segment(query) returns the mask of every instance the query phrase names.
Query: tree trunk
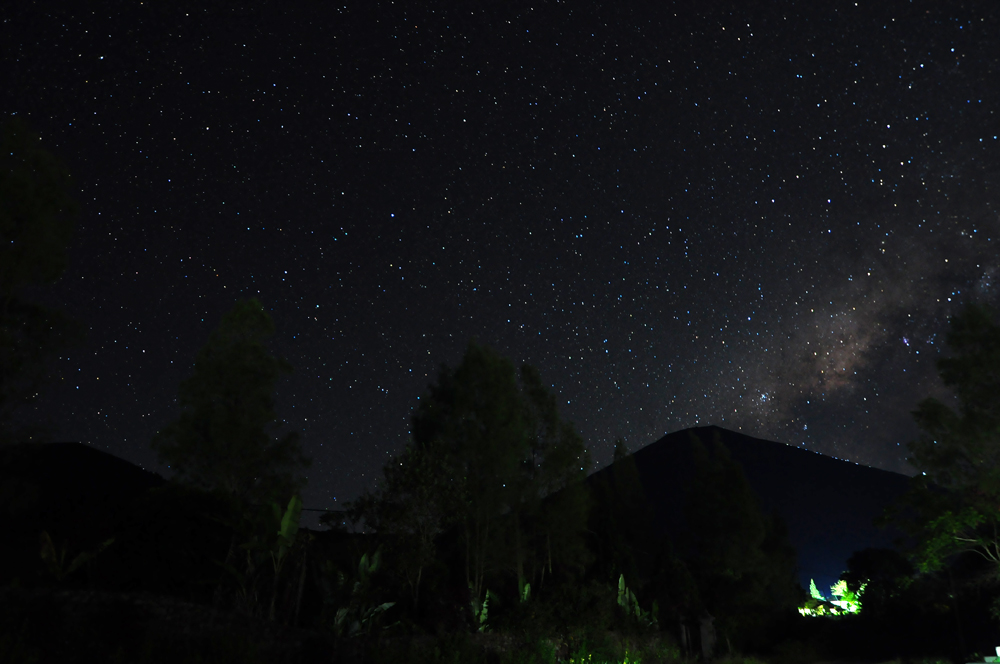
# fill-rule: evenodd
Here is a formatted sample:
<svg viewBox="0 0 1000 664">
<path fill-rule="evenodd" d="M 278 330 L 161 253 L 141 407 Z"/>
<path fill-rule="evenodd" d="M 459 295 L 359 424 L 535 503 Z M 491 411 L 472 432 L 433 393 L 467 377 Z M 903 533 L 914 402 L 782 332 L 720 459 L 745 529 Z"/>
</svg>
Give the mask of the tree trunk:
<svg viewBox="0 0 1000 664">
<path fill-rule="evenodd" d="M 524 559 L 519 516 L 515 512 L 514 519 L 514 526 L 516 570 L 518 585 L 519 600 L 523 600 L 524 585 L 525 581 L 524 576 Z"/>
<path fill-rule="evenodd" d="M 551 576 L 552 572 L 552 552 L 551 543 L 550 530 L 546 530 L 546 541 L 548 561 L 548 570 Z"/>
<path fill-rule="evenodd" d="M 419 589 L 422 576 L 422 571 L 423 567 L 421 564 L 418 568 L 416 583 L 414 590 L 414 609 L 416 610 L 419 605 Z"/>
<path fill-rule="evenodd" d="M 471 590 L 473 586 L 471 572 L 471 560 L 472 538 L 471 529 L 467 521 L 465 529 L 466 531 L 465 541 L 466 547 L 466 573 L 467 585 Z"/>
<path fill-rule="evenodd" d="M 274 564 L 274 575 L 272 587 L 272 593 L 268 616 L 269 620 L 274 621 L 276 616 L 276 602 L 278 590 L 281 565 L 279 561 L 279 563 Z M 273 552 L 272 554 L 272 562 L 273 560 Z"/>
<path fill-rule="evenodd" d="M 302 570 L 300 575 L 294 612 L 292 622 L 292 627 L 297 626 L 298 618 L 300 611 L 301 604 L 307 568 L 307 557 L 308 549 L 304 549 L 302 559 Z"/>
</svg>

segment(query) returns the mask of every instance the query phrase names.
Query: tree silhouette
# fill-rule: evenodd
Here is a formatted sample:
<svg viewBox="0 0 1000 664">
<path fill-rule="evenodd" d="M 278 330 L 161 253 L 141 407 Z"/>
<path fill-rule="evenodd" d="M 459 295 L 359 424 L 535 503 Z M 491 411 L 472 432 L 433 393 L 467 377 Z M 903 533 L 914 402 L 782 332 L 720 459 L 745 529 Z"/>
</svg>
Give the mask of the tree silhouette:
<svg viewBox="0 0 1000 664">
<path fill-rule="evenodd" d="M 796 557 L 782 522 L 763 513 L 739 462 L 733 459 L 717 434 L 708 447 L 692 434 L 695 473 L 689 489 L 687 512 L 688 532 L 688 564 L 697 582 L 704 605 L 718 620 L 722 635 L 741 646 L 746 645 L 747 639 L 760 636 L 768 619 L 784 611 L 793 611 L 799 598 L 795 571 Z"/>
<path fill-rule="evenodd" d="M 83 328 L 63 314 L 30 301 L 25 294 L 26 289 L 53 284 L 60 278 L 67 264 L 66 248 L 72 234 L 77 205 L 70 195 L 72 184 L 68 171 L 55 157 L 41 147 L 39 137 L 30 132 L 22 121 L 15 118 L 6 124 L 0 138 L 0 442 L 35 439 L 40 432 L 15 427 L 13 420 L 15 408 L 36 398 L 46 375 L 45 361 L 63 348 L 80 341 L 83 336 Z"/>
<path fill-rule="evenodd" d="M 1000 329 L 990 308 L 971 305 L 950 320 L 947 343 L 953 355 L 937 362 L 943 384 L 953 390 L 958 402 L 957 410 L 932 397 L 922 401 L 913 415 L 923 434 L 909 445 L 912 455 L 909 462 L 920 471 L 900 513 L 912 516 L 906 524 L 911 531 L 920 535 L 920 544 L 915 553 L 918 566 L 924 570 L 941 568 L 949 556 L 962 551 L 973 551 L 991 562 L 1000 576 L 1000 448 Z"/>
<path fill-rule="evenodd" d="M 561 419 L 555 396 L 544 385 L 537 368 L 524 364 L 519 375 L 528 444 L 527 453 L 521 460 L 515 507 L 506 523 L 510 534 L 506 541 L 513 545 L 511 555 L 520 598 L 527 598 L 526 587 L 529 583 L 539 587 L 558 570 L 568 573 L 583 573 L 589 556 L 582 534 L 586 527 L 589 510 L 589 496 L 583 483 L 590 461 L 582 439 L 571 423 Z"/>
<path fill-rule="evenodd" d="M 272 437 L 276 417 L 273 393 L 280 374 L 292 372 L 288 362 L 270 355 L 263 344 L 274 332 L 273 321 L 257 299 L 239 301 L 222 319 L 196 357 L 193 374 L 180 384 L 179 401 L 182 411 L 179 417 L 155 436 L 153 446 L 162 461 L 169 464 L 181 479 L 205 489 L 220 491 L 243 505 L 285 501 L 303 485 L 296 472 L 310 464 L 302 454 L 298 433 L 290 432 L 276 439 Z"/>
<path fill-rule="evenodd" d="M 594 483 L 594 508 L 590 514 L 591 529 L 595 534 L 602 576 L 607 579 L 616 579 L 619 574 L 624 574 L 626 582 L 633 588 L 641 588 L 643 579 L 648 576 L 652 553 L 656 544 L 651 535 L 654 529 L 654 515 L 645 493 L 633 455 L 629 453 L 624 441 L 619 438 L 615 443 L 613 462 L 610 472 L 600 475 Z"/>
<path fill-rule="evenodd" d="M 899 552 L 892 549 L 868 548 L 853 553 L 847 562 L 847 570 L 841 577 L 846 583 L 847 589 L 857 595 L 861 595 L 862 611 L 867 615 L 881 616 L 885 614 L 893 601 L 898 601 L 899 596 L 912 584 L 914 569 L 908 560 Z"/>
<path fill-rule="evenodd" d="M 450 522 L 455 506 L 457 483 L 453 481 L 454 471 L 448 466 L 449 460 L 434 443 L 422 446 L 408 445 L 400 456 L 391 459 L 383 468 L 383 480 L 374 491 L 366 491 L 350 505 L 348 512 L 353 521 L 364 521 L 366 527 L 373 528 L 384 541 L 384 545 L 409 589 L 412 608 L 419 608 L 421 586 L 426 569 L 435 562 L 437 554 L 436 540 Z"/>
<path fill-rule="evenodd" d="M 420 561 L 429 561 L 432 534 L 451 526 L 459 528 L 465 566 L 465 580 L 476 603 L 485 599 L 487 577 L 512 572 L 522 599 L 529 597 L 528 585 L 540 583 L 557 569 L 582 568 L 586 555 L 582 537 L 586 524 L 586 497 L 581 485 L 590 461 L 582 441 L 571 425 L 560 418 L 554 398 L 543 385 L 536 369 L 526 365 L 519 373 L 510 361 L 472 340 L 457 368 L 442 367 L 438 380 L 422 398 L 413 419 L 413 441 L 404 453 L 386 466 L 386 481 L 379 494 L 366 498 L 369 512 L 386 531 L 408 532 L 414 543 L 418 576 Z"/>
</svg>

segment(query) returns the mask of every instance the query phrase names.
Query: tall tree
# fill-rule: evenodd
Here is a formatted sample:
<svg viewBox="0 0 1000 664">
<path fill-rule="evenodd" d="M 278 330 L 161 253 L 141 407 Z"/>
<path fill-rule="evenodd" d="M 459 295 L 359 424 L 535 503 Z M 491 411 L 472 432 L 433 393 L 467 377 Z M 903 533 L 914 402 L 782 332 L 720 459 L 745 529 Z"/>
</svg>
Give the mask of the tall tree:
<svg viewBox="0 0 1000 664">
<path fill-rule="evenodd" d="M 68 171 L 55 157 L 41 147 L 40 138 L 28 130 L 23 122 L 15 118 L 4 126 L 0 140 L 0 443 L 33 437 L 25 431 L 16 431 L 12 423 L 15 408 L 35 399 L 46 375 L 46 360 L 63 348 L 81 340 L 84 328 L 63 314 L 30 301 L 26 294 L 26 289 L 53 284 L 61 277 L 67 264 L 66 248 L 71 237 L 78 206 L 71 196 L 73 185 Z"/>
<path fill-rule="evenodd" d="M 795 552 L 780 521 L 763 513 L 739 462 L 733 459 L 717 434 L 709 447 L 692 434 L 695 472 L 689 491 L 687 511 L 688 564 L 696 580 L 705 606 L 718 619 L 721 634 L 741 647 L 750 638 L 763 632 L 762 628 L 771 617 L 794 610 L 799 596 L 795 572 Z"/>
<path fill-rule="evenodd" d="M 442 367 L 437 383 L 430 386 L 413 418 L 413 447 L 433 451 L 440 459 L 438 466 L 450 475 L 441 485 L 454 497 L 448 520 L 461 528 L 466 581 L 477 602 L 485 597 L 487 575 L 508 570 L 516 577 L 520 593 L 533 578 L 539 581 L 556 568 L 578 565 L 585 550 L 580 541 L 586 525 L 586 505 L 580 485 L 590 461 L 581 439 L 570 424 L 560 419 L 554 398 L 543 385 L 537 371 L 527 365 L 518 373 L 511 362 L 491 349 L 471 341 L 458 368 Z"/>
<path fill-rule="evenodd" d="M 591 513 L 591 529 L 596 535 L 602 575 L 610 582 L 616 581 L 619 574 L 623 574 L 630 588 L 639 589 L 642 584 L 641 580 L 648 576 L 650 564 L 656 542 L 652 541 L 651 534 L 654 530 L 654 515 L 645 493 L 633 455 L 629 453 L 623 439 L 616 439 L 611 469 L 596 476 L 594 490 L 595 506 Z"/>
<path fill-rule="evenodd" d="M 512 530 L 514 571 L 517 579 L 519 593 L 523 598 L 527 583 L 540 586 L 557 570 L 583 572 L 589 554 L 581 535 L 586 526 L 589 509 L 589 496 L 583 481 L 589 468 L 590 460 L 582 439 L 571 423 L 561 419 L 555 396 L 545 386 L 537 369 L 525 364 L 520 370 L 520 386 L 523 398 L 528 446 L 527 455 L 521 460 L 516 507 L 507 523 Z"/>
<path fill-rule="evenodd" d="M 862 599 L 862 611 L 867 615 L 881 616 L 885 614 L 893 602 L 898 602 L 901 595 L 912 584 L 914 570 L 910 562 L 899 552 L 893 549 L 867 548 L 853 553 L 847 562 L 847 569 L 841 577 L 846 583 L 847 589 Z"/>
<path fill-rule="evenodd" d="M 273 438 L 276 417 L 273 395 L 278 378 L 292 369 L 289 363 L 268 353 L 264 343 L 274 332 L 273 321 L 257 299 L 240 301 L 227 313 L 196 356 L 193 375 L 181 383 L 179 392 L 180 416 L 155 436 L 153 444 L 161 459 L 172 467 L 180 478 L 200 487 L 229 495 L 242 505 L 261 504 L 274 500 L 282 504 L 305 483 L 295 474 L 310 464 L 301 451 L 298 433 L 292 432 Z"/>
<path fill-rule="evenodd" d="M 946 340 L 952 355 L 937 362 L 943 384 L 952 390 L 957 400 L 957 410 L 932 397 L 922 401 L 913 415 L 923 434 L 910 444 L 910 462 L 920 473 L 914 478 L 913 487 L 906 499 L 906 508 L 898 513 L 911 516 L 906 525 L 921 538 L 915 559 L 924 571 L 942 567 L 951 555 L 964 551 L 973 551 L 991 562 L 1000 577 L 1000 412 L 1000 331 L 993 310 L 983 306 L 970 305 L 951 319 Z"/>
<path fill-rule="evenodd" d="M 351 504 L 347 514 L 354 522 L 363 521 L 366 527 L 374 529 L 382 541 L 382 546 L 393 560 L 395 569 L 402 575 L 409 590 L 413 609 L 419 608 L 421 585 L 426 571 L 436 560 L 438 537 L 449 523 L 456 506 L 456 494 L 455 469 L 449 467 L 450 460 L 435 443 L 422 446 L 408 445 L 401 455 L 393 458 L 384 466 L 382 482 L 373 490 L 365 492 Z"/>
</svg>

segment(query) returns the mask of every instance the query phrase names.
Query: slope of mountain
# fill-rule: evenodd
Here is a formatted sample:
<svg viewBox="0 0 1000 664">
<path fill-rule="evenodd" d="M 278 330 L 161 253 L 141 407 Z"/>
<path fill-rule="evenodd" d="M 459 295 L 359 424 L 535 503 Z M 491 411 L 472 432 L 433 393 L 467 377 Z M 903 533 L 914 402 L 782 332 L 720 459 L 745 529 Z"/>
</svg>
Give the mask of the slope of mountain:
<svg viewBox="0 0 1000 664">
<path fill-rule="evenodd" d="M 828 588 L 846 568 L 846 561 L 854 551 L 870 547 L 891 547 L 897 532 L 877 528 L 872 522 L 890 504 L 907 489 L 909 477 L 837 459 L 785 444 L 755 438 L 712 426 L 674 432 L 635 452 L 634 459 L 647 496 L 653 506 L 662 533 L 679 534 L 683 531 L 687 487 L 693 472 L 692 436 L 696 436 L 707 446 L 716 435 L 740 463 L 764 510 L 780 515 L 787 524 L 790 541 L 798 552 L 800 578 L 805 588 L 813 577 L 821 589 Z"/>
</svg>

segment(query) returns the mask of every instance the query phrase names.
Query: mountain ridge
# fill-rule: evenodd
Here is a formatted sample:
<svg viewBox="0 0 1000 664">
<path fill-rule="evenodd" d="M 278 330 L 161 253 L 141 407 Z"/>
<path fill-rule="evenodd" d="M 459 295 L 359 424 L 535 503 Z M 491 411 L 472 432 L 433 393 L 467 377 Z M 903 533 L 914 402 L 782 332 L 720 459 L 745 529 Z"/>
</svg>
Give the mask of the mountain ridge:
<svg viewBox="0 0 1000 664">
<path fill-rule="evenodd" d="M 740 462 L 749 483 L 757 495 L 763 510 L 781 516 L 788 528 L 789 540 L 798 553 L 799 580 L 807 588 L 810 579 L 815 579 L 821 589 L 829 588 L 846 568 L 847 560 L 853 552 L 866 548 L 890 548 L 901 533 L 892 529 L 878 529 L 872 521 L 908 489 L 910 478 L 901 474 L 831 457 L 787 444 L 757 438 L 714 426 L 703 426 L 670 433 L 632 453 L 643 488 L 656 516 L 658 534 L 680 535 L 683 531 L 687 488 L 693 475 L 692 435 L 707 445 L 717 436 L 730 452 L 732 458 Z M 592 479 L 611 470 L 609 465 L 591 475 Z"/>
</svg>

